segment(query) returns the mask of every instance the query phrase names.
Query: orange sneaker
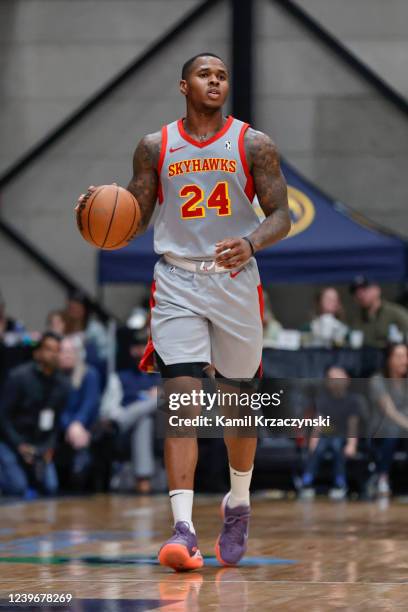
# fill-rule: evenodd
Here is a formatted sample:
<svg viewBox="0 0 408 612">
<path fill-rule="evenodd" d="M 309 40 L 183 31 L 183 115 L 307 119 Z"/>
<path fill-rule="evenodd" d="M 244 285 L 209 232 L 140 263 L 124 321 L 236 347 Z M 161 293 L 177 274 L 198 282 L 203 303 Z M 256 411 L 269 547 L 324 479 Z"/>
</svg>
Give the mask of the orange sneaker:
<svg viewBox="0 0 408 612">
<path fill-rule="evenodd" d="M 190 531 L 188 522 L 180 521 L 175 524 L 173 535 L 161 548 L 158 555 L 159 564 L 172 568 L 176 571 L 188 571 L 198 569 L 203 566 L 203 559 L 200 551 L 198 548 L 196 535 Z"/>
</svg>

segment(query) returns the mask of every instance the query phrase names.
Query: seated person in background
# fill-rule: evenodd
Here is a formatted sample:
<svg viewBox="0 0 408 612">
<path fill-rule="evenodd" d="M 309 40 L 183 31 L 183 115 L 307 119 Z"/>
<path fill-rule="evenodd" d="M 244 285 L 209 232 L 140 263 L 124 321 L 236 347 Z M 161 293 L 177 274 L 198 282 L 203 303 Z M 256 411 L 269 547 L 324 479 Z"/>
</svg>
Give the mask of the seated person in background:
<svg viewBox="0 0 408 612">
<path fill-rule="evenodd" d="M 4 335 L 6 333 L 17 333 L 24 332 L 25 328 L 22 322 L 14 319 L 6 315 L 6 307 L 4 299 L 0 291 L 0 340 Z"/>
<path fill-rule="evenodd" d="M 358 438 L 357 440 L 358 422 L 361 414 L 362 398 L 358 395 L 350 391 L 350 377 L 342 367 L 332 366 L 327 369 L 325 384 L 318 392 L 316 399 L 316 416 L 330 417 L 330 430 L 325 429 L 321 432 L 314 430 L 309 443 L 309 454 L 302 480 L 303 497 L 311 497 L 314 493 L 312 487 L 321 461 L 327 451 L 331 451 L 333 458 L 333 475 L 334 487 L 329 494 L 332 499 L 343 499 L 347 492 L 347 486 L 345 468 L 345 461 L 347 457 L 351 457 L 356 453 Z"/>
<path fill-rule="evenodd" d="M 391 342 L 402 342 L 408 338 L 408 311 L 403 307 L 397 304 L 387 301 L 382 298 L 381 289 L 379 285 L 369 280 L 363 276 L 358 276 L 353 282 L 350 287 L 350 291 L 353 295 L 358 308 L 350 320 L 350 327 L 354 330 L 360 330 L 363 334 L 363 345 L 379 348 L 384 348 Z"/>
<path fill-rule="evenodd" d="M 373 428 L 372 435 L 379 439 L 375 440 L 377 459 L 377 491 L 379 495 L 386 496 L 390 495 L 389 475 L 394 452 L 401 436 L 406 437 L 408 428 L 408 381 L 407 377 L 408 367 L 408 347 L 404 344 L 396 344 L 388 346 L 384 372 L 376 374 L 370 379 L 370 396 L 374 403 L 378 417 L 373 419 Z"/>
<path fill-rule="evenodd" d="M 101 322 L 91 316 L 88 304 L 84 295 L 77 291 L 69 294 L 64 315 L 66 326 L 65 331 L 66 335 L 79 335 L 83 340 L 87 353 L 87 361 L 95 365 L 94 360 L 101 362 L 105 361 L 108 355 L 108 337 L 106 329 Z"/>
<path fill-rule="evenodd" d="M 56 459 L 60 474 L 61 484 L 69 486 L 76 490 L 84 490 L 88 481 L 91 464 L 91 454 L 90 450 L 91 436 L 91 430 L 98 417 L 100 404 L 100 378 L 96 369 L 84 362 L 85 352 L 81 340 L 77 337 L 68 337 L 62 340 L 59 361 L 60 369 L 69 377 L 71 389 L 67 402 L 61 415 L 60 422 L 64 438 L 63 444 L 59 447 Z"/>
<path fill-rule="evenodd" d="M 321 346 L 341 345 L 344 343 L 348 330 L 344 322 L 344 311 L 338 291 L 332 287 L 325 287 L 318 292 L 315 303 L 315 313 L 313 318 L 310 322 L 303 330 L 310 331 L 312 335 L 313 344 Z"/>
<path fill-rule="evenodd" d="M 153 446 L 154 418 L 157 406 L 157 388 L 159 376 L 151 374 L 145 374 L 138 369 L 138 364 L 144 352 L 146 341 L 146 328 L 139 330 L 132 330 L 132 339 L 128 349 L 131 359 L 129 367 L 113 373 L 109 376 L 107 385 L 102 399 L 101 410 L 101 418 L 115 424 L 118 431 L 118 435 L 114 444 L 113 453 L 119 449 L 130 443 L 130 451 L 136 490 L 139 493 L 149 493 L 151 489 L 151 479 L 154 474 L 154 459 Z"/>
<path fill-rule="evenodd" d="M 5 495 L 29 496 L 32 488 L 40 488 L 45 494 L 55 494 L 59 486 L 53 460 L 59 415 L 65 405 L 69 390 L 69 384 L 58 369 L 58 363 L 60 347 L 60 338 L 51 332 L 46 332 L 42 337 L 34 354 L 34 360 L 19 366 L 10 372 L 0 397 L 0 425 L 1 431 L 0 454 L 0 488 Z"/>
<path fill-rule="evenodd" d="M 53 310 L 48 313 L 46 320 L 46 329 L 55 333 L 61 336 L 61 337 L 65 336 L 66 328 L 66 323 L 64 313 L 62 310 Z"/>
</svg>

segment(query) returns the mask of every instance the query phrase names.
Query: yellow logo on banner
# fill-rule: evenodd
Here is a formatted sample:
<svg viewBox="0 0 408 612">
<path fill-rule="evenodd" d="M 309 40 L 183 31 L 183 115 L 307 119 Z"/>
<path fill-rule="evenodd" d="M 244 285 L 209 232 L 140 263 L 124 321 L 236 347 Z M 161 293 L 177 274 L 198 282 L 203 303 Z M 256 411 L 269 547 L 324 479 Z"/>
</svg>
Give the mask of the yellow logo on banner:
<svg viewBox="0 0 408 612">
<path fill-rule="evenodd" d="M 288 199 L 292 224 L 292 226 L 287 238 L 289 238 L 306 230 L 310 226 L 314 219 L 315 215 L 315 208 L 311 200 L 302 192 L 288 185 Z M 256 197 L 254 198 L 254 208 L 261 221 L 265 220 L 265 216 Z"/>
<path fill-rule="evenodd" d="M 310 226 L 314 219 L 315 215 L 315 208 L 311 200 L 302 192 L 290 186 L 288 188 L 288 198 L 290 211 L 292 222 L 292 227 L 287 237 L 289 238 L 306 230 Z"/>
</svg>

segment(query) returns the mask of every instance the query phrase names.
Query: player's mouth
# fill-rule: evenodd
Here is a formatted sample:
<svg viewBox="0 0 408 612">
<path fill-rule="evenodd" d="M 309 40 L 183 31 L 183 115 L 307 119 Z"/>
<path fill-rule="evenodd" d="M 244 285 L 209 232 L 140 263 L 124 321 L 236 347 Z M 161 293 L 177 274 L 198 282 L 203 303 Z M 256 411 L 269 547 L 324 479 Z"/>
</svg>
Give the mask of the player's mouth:
<svg viewBox="0 0 408 612">
<path fill-rule="evenodd" d="M 207 91 L 207 95 L 212 99 L 216 99 L 220 97 L 221 93 L 219 89 L 212 88 L 208 90 Z"/>
</svg>

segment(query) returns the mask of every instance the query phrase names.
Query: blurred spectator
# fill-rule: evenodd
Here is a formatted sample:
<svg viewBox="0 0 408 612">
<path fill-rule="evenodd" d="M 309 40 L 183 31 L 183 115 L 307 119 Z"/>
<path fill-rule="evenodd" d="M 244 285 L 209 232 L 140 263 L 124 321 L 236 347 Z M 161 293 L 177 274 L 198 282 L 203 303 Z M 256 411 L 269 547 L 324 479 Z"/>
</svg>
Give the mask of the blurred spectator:
<svg viewBox="0 0 408 612">
<path fill-rule="evenodd" d="M 34 353 L 34 361 L 19 366 L 10 372 L 0 399 L 0 422 L 2 438 L 0 445 L 0 487 L 5 494 L 29 496 L 32 487 L 40 487 L 45 494 L 55 494 L 59 488 L 53 458 L 57 435 L 57 426 L 60 413 L 65 405 L 69 390 L 69 385 L 62 373 L 58 371 L 58 363 L 60 347 L 60 338 L 51 332 L 46 332 L 42 337 L 38 347 Z"/>
<path fill-rule="evenodd" d="M 67 402 L 60 419 L 64 440 L 57 453 L 57 464 L 60 471 L 62 485 L 66 484 L 76 490 L 84 490 L 89 479 L 89 474 L 91 466 L 91 454 L 90 450 L 91 438 L 91 429 L 98 417 L 100 402 L 100 379 L 97 370 L 92 366 L 85 363 L 85 352 L 81 340 L 77 337 L 68 337 L 62 340 L 59 363 L 63 372 L 69 376 L 71 389 Z"/>
<path fill-rule="evenodd" d="M 0 339 L 7 333 L 18 333 L 26 331 L 24 325 L 22 322 L 7 316 L 6 311 L 6 307 L 4 299 L 0 291 Z"/>
<path fill-rule="evenodd" d="M 370 395 L 381 417 L 379 424 L 375 428 L 374 435 L 382 439 L 375 440 L 377 453 L 377 472 L 378 476 L 377 491 L 379 495 L 388 496 L 390 493 L 389 476 L 394 452 L 398 443 L 398 438 L 402 436 L 407 437 L 408 425 L 408 381 L 407 377 L 408 367 L 408 347 L 404 344 L 395 344 L 388 347 L 384 372 L 374 375 L 370 381 Z"/>
<path fill-rule="evenodd" d="M 345 467 L 346 458 L 351 457 L 356 453 L 358 424 L 361 413 L 362 397 L 350 391 L 350 378 L 346 371 L 340 367 L 332 366 L 327 369 L 325 384 L 319 391 L 316 398 L 316 416 L 330 417 L 330 430 L 325 429 L 321 432 L 314 430 L 309 442 L 309 454 L 302 480 L 303 496 L 310 497 L 314 495 L 313 485 L 321 462 L 327 452 L 332 453 L 333 463 L 333 481 L 334 487 L 330 492 L 330 496 L 334 499 L 343 499 L 347 492 L 347 487 Z"/>
<path fill-rule="evenodd" d="M 347 335 L 348 329 L 344 322 L 345 318 L 344 311 L 338 291 L 333 287 L 325 287 L 319 291 L 316 297 L 315 308 L 315 315 L 304 331 L 311 331 L 313 345 L 318 346 L 325 346 L 329 347 L 333 345 L 339 346 L 343 344 Z"/>
<path fill-rule="evenodd" d="M 51 331 L 57 334 L 62 337 L 65 335 L 66 329 L 66 324 L 64 314 L 64 312 L 60 310 L 54 310 L 49 312 L 47 316 L 46 322 L 47 330 Z"/>
<path fill-rule="evenodd" d="M 264 340 L 266 343 L 271 342 L 276 342 L 278 338 L 280 330 L 282 329 L 282 325 L 279 322 L 275 317 L 273 312 L 271 303 L 270 298 L 267 292 L 265 290 L 264 295 L 264 305 L 263 328 Z"/>
<path fill-rule="evenodd" d="M 101 411 L 101 418 L 110 423 L 114 424 L 118 434 L 113 442 L 112 451 L 113 458 L 121 456 L 121 449 L 130 448 L 130 453 L 135 483 L 135 490 L 140 493 L 149 493 L 151 489 L 151 480 L 154 474 L 154 460 L 153 445 L 154 417 L 157 406 L 157 393 L 158 375 L 144 374 L 138 368 L 138 364 L 144 352 L 146 340 L 146 328 L 138 330 L 126 330 L 130 338 L 128 351 L 131 360 L 127 369 L 123 369 L 110 375 L 102 400 Z"/>
<path fill-rule="evenodd" d="M 106 360 L 108 352 L 108 337 L 105 327 L 96 319 L 91 317 L 89 307 L 85 296 L 79 292 L 73 292 L 68 297 L 67 307 L 64 314 L 66 325 L 65 333 L 68 335 L 78 334 L 82 337 L 87 351 L 87 357 L 89 362 L 94 363 L 91 354 L 94 350 L 97 361 L 102 361 Z"/>
<path fill-rule="evenodd" d="M 387 301 L 382 298 L 380 286 L 377 283 L 371 282 L 363 276 L 358 276 L 353 282 L 350 289 L 359 308 L 354 314 L 350 322 L 350 327 L 354 330 L 359 330 L 363 333 L 362 343 L 366 346 L 370 346 L 380 348 L 385 348 L 389 342 L 401 342 L 408 337 L 408 311 L 400 305 Z"/>
</svg>

